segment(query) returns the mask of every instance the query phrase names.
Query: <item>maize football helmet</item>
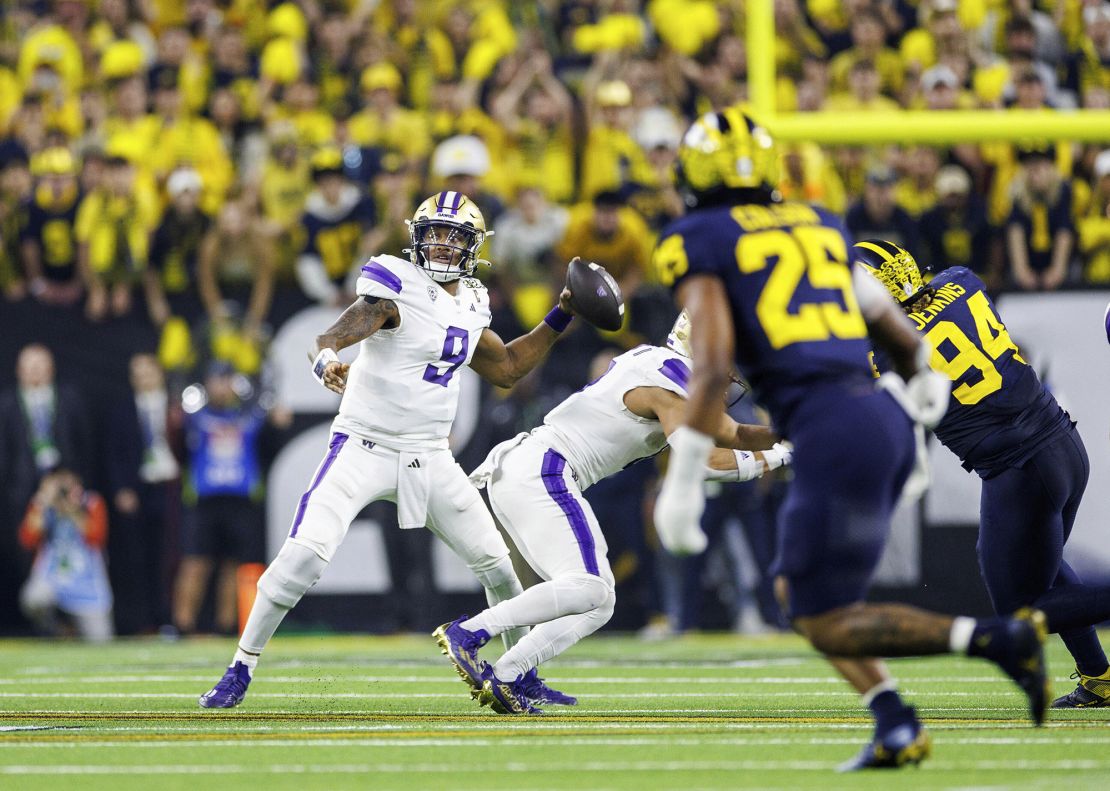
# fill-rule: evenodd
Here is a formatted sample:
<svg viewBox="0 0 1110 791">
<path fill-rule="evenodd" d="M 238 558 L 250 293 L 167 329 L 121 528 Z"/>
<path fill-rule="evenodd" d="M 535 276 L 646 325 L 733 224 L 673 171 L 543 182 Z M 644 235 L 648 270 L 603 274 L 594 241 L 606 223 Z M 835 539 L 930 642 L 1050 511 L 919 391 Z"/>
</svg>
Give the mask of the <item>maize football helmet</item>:
<svg viewBox="0 0 1110 791">
<path fill-rule="evenodd" d="M 487 231 L 482 213 L 474 202 L 460 192 L 444 191 L 426 199 L 417 209 L 412 219 L 407 221 L 412 246 L 406 250 L 412 263 L 424 269 L 431 278 L 438 282 L 450 282 L 472 274 L 481 261 L 477 256 L 486 237 L 493 235 L 493 231 Z"/>
<path fill-rule="evenodd" d="M 716 196 L 738 189 L 764 190 L 770 195 L 776 189 L 778 178 L 777 155 L 773 139 L 765 128 L 736 106 L 704 114 L 686 131 L 678 150 L 677 179 L 687 205 L 694 207 L 710 202 Z"/>
<path fill-rule="evenodd" d="M 852 260 L 867 269 L 887 290 L 902 307 L 908 309 L 921 298 L 926 290 L 920 270 L 912 254 L 898 245 L 888 241 L 877 239 L 869 239 L 854 244 L 852 252 Z"/>
</svg>

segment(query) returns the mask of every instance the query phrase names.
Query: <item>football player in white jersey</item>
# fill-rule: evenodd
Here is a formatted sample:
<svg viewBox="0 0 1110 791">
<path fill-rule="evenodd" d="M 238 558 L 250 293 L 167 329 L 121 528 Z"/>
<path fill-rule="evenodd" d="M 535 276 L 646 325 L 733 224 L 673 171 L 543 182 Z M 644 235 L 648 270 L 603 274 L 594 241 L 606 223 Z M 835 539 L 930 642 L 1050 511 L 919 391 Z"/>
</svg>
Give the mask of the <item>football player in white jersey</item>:
<svg viewBox="0 0 1110 791">
<path fill-rule="evenodd" d="M 583 490 L 637 460 L 659 453 L 667 444 L 667 437 L 682 423 L 690 366 L 687 315 L 682 313 L 663 347 L 643 345 L 616 357 L 605 374 L 549 412 L 541 427 L 496 446 L 470 479 L 478 486 L 487 486 L 492 509 L 528 563 L 544 580 L 513 599 L 498 603 L 473 618 L 462 617 L 440 627 L 433 634 L 479 701 L 504 714 L 536 713 L 536 703 L 575 704 L 575 699 L 544 687 L 535 673 L 536 666 L 553 658 L 605 624 L 612 615 L 615 601 L 614 580 L 606 555 L 607 544 Z M 777 442 L 770 427 L 737 424 L 722 411 L 714 450 L 704 477 L 720 481 L 748 481 L 789 462 L 790 448 Z M 478 659 L 477 652 L 493 636 L 526 626 L 536 626 L 492 665 Z"/>
<path fill-rule="evenodd" d="M 328 330 L 316 339 L 311 372 L 323 385 L 343 395 L 327 452 L 296 509 L 288 539 L 259 581 L 257 595 L 231 666 L 214 688 L 200 698 L 202 708 L 231 708 L 242 701 L 260 654 L 285 615 L 322 574 L 355 517 L 367 504 L 384 498 L 397 502 L 400 528 L 428 527 L 467 563 L 484 587 L 490 604 L 509 599 L 523 591 L 509 560 L 509 551 L 480 496 L 448 449 L 448 434 L 456 412 L 459 393 L 458 369 L 465 364 L 496 386 L 509 387 L 539 364 L 573 317 L 567 289 L 545 319 L 529 333 L 507 344 L 489 328 L 491 318 L 486 289 L 472 276 L 487 232 L 481 212 L 468 197 L 448 190 L 424 200 L 409 224 L 411 246 L 408 260 L 386 255 L 375 256 L 363 266 L 356 287 L 357 299 Z M 360 343 L 359 357 L 350 365 L 339 362 L 336 351 Z"/>
</svg>

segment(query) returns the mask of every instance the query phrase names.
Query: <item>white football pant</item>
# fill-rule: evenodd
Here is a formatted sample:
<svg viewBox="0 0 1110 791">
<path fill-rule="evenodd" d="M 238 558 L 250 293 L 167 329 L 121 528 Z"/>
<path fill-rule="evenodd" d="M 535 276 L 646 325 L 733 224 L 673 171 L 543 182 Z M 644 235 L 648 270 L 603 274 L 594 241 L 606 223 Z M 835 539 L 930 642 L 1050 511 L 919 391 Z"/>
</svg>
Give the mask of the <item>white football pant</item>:
<svg viewBox="0 0 1110 791">
<path fill-rule="evenodd" d="M 523 591 L 510 562 L 508 548 L 480 496 L 448 449 L 419 454 L 402 453 L 344 433 L 333 433 L 326 456 L 317 469 L 296 510 L 290 536 L 258 582 L 259 595 L 243 632 L 240 647 L 259 654 L 284 616 L 318 579 L 344 538 L 353 519 L 370 503 L 382 499 L 398 502 L 398 477 L 415 475 L 424 483 L 415 485 L 417 505 L 398 503 L 402 521 L 415 510 L 423 516 L 423 499 L 426 495 L 426 525 L 473 571 L 485 589 L 490 604 L 504 601 Z"/>
<path fill-rule="evenodd" d="M 529 565 L 545 580 L 512 599 L 494 606 L 460 625 L 471 631 L 483 629 L 493 636 L 521 626 L 536 626 L 493 665 L 497 678 L 509 681 L 558 655 L 605 624 L 611 618 L 615 602 L 614 579 L 607 558 L 607 544 L 590 505 L 581 494 L 575 475 L 560 454 L 531 436 L 505 454 L 488 484 L 489 500 L 495 514 Z"/>
</svg>

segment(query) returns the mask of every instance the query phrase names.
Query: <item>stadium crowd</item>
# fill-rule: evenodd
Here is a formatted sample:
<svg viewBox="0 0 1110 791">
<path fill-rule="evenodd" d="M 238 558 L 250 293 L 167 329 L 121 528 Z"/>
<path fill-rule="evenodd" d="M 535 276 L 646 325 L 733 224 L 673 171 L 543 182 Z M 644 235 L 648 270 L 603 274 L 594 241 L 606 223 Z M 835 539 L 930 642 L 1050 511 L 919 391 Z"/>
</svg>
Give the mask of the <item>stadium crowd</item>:
<svg viewBox="0 0 1110 791">
<path fill-rule="evenodd" d="M 81 365 L 55 373 L 50 349 L 32 345 L 19 352 L 17 383 L 0 402 L 0 479 L 6 482 L 0 544 L 8 579 L 26 579 L 35 525 L 84 483 L 103 492 L 108 519 L 70 519 L 94 549 L 107 545 L 119 632 L 139 632 L 167 623 L 193 631 L 207 566 L 176 559 L 226 556 L 235 564 L 265 560 L 236 508 L 257 506 L 267 432 L 280 432 L 290 416 L 264 408 L 266 342 L 286 319 L 311 304 L 346 305 L 358 265 L 378 250 L 396 254 L 409 244 L 406 220 L 424 196 L 446 188 L 472 196 L 495 232 L 486 249 L 495 331 L 512 338 L 544 317 L 574 255 L 603 264 L 619 280 L 630 308 L 625 330 L 603 336 L 581 326 L 541 370 L 511 393 L 485 392 L 480 430 L 459 461 L 474 466 L 494 442 L 534 423 L 548 407 L 583 384 L 613 350 L 662 339 L 674 316 L 668 295 L 654 283 L 649 260 L 656 233 L 684 210 L 672 174 L 680 135 L 696 114 L 747 99 L 743 2 L 695 0 L 454 0 L 11 0 L 0 9 L 0 311 L 111 345 L 126 326 L 131 397 L 95 405 L 80 394 Z M 997 108 L 1001 124 L 1007 109 L 1110 108 L 1110 3 L 1105 0 L 775 0 L 777 104 L 782 109 L 852 113 L 863 126 L 871 112 Z M 1110 284 L 1110 147 L 1032 140 L 1016 144 L 862 147 L 791 144 L 781 149 L 781 193 L 843 213 L 854 236 L 887 238 L 912 250 L 924 265 L 968 265 L 996 289 L 1040 290 Z M 701 563 L 656 557 L 639 517 L 655 477 L 648 464 L 590 490 L 602 523 L 615 525 L 612 543 L 617 579 L 637 578 L 642 612 L 668 612 L 672 629 L 698 626 Z M 739 488 L 749 546 L 759 568 L 770 560 L 769 515 L 784 483 L 779 479 Z M 226 453 L 231 430 L 246 474 L 226 488 L 198 486 L 214 449 Z M 777 622 L 767 590 L 757 588 L 758 609 L 735 605 L 736 620 Z M 205 377 L 209 407 L 179 408 L 186 383 Z M 226 632 L 234 620 L 229 593 L 210 620 Z M 183 509 L 191 523 L 184 546 L 175 526 Z M 233 588 L 234 567 L 224 564 L 224 590 Z M 241 526 L 238 534 L 217 529 L 221 518 Z M 76 477 L 57 484 L 59 466 Z M 734 587 L 741 574 L 718 572 Z M 223 400 L 211 421 L 203 412 Z"/>
</svg>

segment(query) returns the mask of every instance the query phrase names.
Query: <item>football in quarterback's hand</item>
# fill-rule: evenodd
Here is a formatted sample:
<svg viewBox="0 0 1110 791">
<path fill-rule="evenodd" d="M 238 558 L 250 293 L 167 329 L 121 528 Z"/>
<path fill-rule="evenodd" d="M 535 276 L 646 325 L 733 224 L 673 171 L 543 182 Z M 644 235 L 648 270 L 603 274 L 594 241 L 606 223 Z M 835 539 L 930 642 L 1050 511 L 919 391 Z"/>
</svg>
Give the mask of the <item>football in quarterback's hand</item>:
<svg viewBox="0 0 1110 791">
<path fill-rule="evenodd" d="M 571 293 L 570 302 L 575 313 L 602 330 L 615 331 L 621 328 L 624 314 L 624 304 L 620 289 L 614 278 L 601 266 L 595 263 L 583 261 L 576 257 L 568 265 L 566 286 Z"/>
</svg>

